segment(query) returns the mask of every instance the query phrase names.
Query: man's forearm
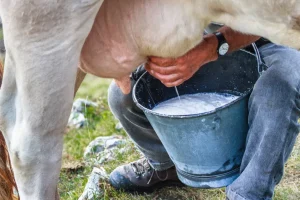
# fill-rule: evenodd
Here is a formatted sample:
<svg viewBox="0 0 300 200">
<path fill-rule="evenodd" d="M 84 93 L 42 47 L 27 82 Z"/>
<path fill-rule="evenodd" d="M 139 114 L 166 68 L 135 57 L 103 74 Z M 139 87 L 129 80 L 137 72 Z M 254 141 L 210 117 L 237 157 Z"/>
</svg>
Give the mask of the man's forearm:
<svg viewBox="0 0 300 200">
<path fill-rule="evenodd" d="M 222 33 L 226 39 L 230 47 L 229 50 L 229 52 L 235 51 L 249 45 L 254 42 L 258 40 L 261 37 L 257 36 L 244 34 L 233 30 L 230 28 L 225 26 L 225 27 L 220 28 L 218 31 Z"/>
<path fill-rule="evenodd" d="M 261 37 L 258 36 L 248 35 L 235 31 L 228 27 L 225 26 L 221 28 L 218 31 L 222 33 L 226 39 L 229 45 L 229 52 L 232 52 L 240 49 L 247 46 L 256 41 Z M 209 50 L 210 50 L 212 60 L 216 60 L 218 57 L 217 52 L 218 42 L 217 38 L 213 34 L 209 34 L 209 35 L 204 36 L 204 41 L 202 42 L 206 42 L 210 47 Z"/>
<path fill-rule="evenodd" d="M 218 46 L 218 42 L 217 37 L 213 34 L 205 35 L 202 42 L 182 56 L 177 58 L 168 58 L 150 57 L 146 66 L 147 71 L 153 76 L 160 80 L 164 84 L 168 87 L 171 87 L 179 85 L 190 78 L 202 66 L 210 62 L 218 59 L 218 55 L 217 50 Z M 231 52 L 239 49 L 243 47 L 247 46 L 252 43 L 259 39 L 259 37 L 244 34 L 234 31 L 228 27 L 223 27 L 218 31 L 222 32 L 228 43 L 230 47 L 229 51 Z"/>
</svg>

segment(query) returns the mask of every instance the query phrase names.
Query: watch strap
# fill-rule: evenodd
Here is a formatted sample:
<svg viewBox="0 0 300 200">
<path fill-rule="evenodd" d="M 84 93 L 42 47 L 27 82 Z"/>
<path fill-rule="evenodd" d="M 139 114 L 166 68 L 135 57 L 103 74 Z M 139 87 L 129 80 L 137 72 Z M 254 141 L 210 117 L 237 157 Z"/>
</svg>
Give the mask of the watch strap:
<svg viewBox="0 0 300 200">
<path fill-rule="evenodd" d="M 214 32 L 214 34 L 216 37 L 218 41 L 218 45 L 217 50 L 218 55 L 222 55 L 219 53 L 220 48 L 222 44 L 227 43 L 227 41 L 223 34 L 220 32 Z"/>
</svg>

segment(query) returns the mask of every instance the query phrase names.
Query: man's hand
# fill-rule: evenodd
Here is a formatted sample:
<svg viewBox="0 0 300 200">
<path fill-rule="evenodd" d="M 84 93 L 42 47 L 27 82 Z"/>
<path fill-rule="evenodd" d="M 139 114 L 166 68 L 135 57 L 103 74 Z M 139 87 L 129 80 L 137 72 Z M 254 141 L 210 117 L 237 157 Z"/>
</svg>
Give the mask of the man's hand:
<svg viewBox="0 0 300 200">
<path fill-rule="evenodd" d="M 217 47 L 217 40 L 214 35 L 210 37 L 205 37 L 203 41 L 197 46 L 184 55 L 176 59 L 170 58 L 149 57 L 149 59 L 145 66 L 146 70 L 153 76 L 157 78 L 162 81 L 162 83 L 168 87 L 176 86 L 182 84 L 186 80 L 192 77 L 195 72 L 203 65 L 209 62 L 217 59 L 217 55 L 216 51 Z M 129 94 L 131 90 L 131 83 L 129 75 L 118 79 L 115 79 L 115 81 L 118 86 L 124 94 Z"/>
<path fill-rule="evenodd" d="M 202 66 L 207 63 L 215 60 L 218 58 L 217 51 L 218 42 L 216 37 L 212 34 L 208 35 L 205 35 L 202 42 L 193 49 L 188 52 L 184 55 L 178 58 L 174 59 L 170 58 L 166 58 L 150 57 L 148 62 L 146 66 L 147 71 L 152 75 L 160 80 L 164 84 L 168 87 L 176 86 L 181 84 L 188 79 L 192 77 L 195 72 Z M 239 32 L 235 31 L 228 27 L 224 26 L 218 30 L 223 34 L 229 44 L 229 52 L 233 52 L 254 42 L 260 38 L 260 37 L 252 35 L 243 34 Z"/>
<path fill-rule="evenodd" d="M 184 55 L 176 59 L 170 58 L 149 57 L 149 60 L 145 67 L 148 72 L 153 76 L 161 81 L 165 86 L 170 87 L 178 86 L 193 76 L 196 71 L 202 66 L 207 63 L 213 61 L 217 59 L 217 51 L 216 53 L 217 45 L 217 40 L 214 35 L 213 36 L 205 37 L 203 41 L 197 46 Z"/>
</svg>

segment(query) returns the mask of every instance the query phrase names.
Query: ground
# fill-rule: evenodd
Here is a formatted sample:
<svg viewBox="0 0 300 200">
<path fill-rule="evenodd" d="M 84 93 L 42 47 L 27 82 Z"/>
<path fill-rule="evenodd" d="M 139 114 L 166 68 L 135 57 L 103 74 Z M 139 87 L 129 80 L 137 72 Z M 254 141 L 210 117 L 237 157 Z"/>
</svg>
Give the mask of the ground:
<svg viewBox="0 0 300 200">
<path fill-rule="evenodd" d="M 83 83 L 77 94 L 76 98 L 82 98 L 90 100 L 97 101 L 100 105 L 98 109 L 94 111 L 87 111 L 87 115 L 89 120 L 89 125 L 85 128 L 77 130 L 69 130 L 65 136 L 65 143 L 63 155 L 63 169 L 60 176 L 59 186 L 59 190 L 62 200 L 76 200 L 82 193 L 88 177 L 92 170 L 90 166 L 83 166 L 83 153 L 86 145 L 98 136 L 117 135 L 127 136 L 124 131 L 117 131 L 115 128 L 116 122 L 109 110 L 107 103 L 107 90 L 110 80 L 97 78 L 92 76 L 88 76 Z M 155 199 L 160 200 L 170 199 L 197 200 L 221 200 L 225 199 L 224 189 L 206 190 L 187 188 L 166 188 L 155 192 L 151 194 L 146 194 L 134 195 L 116 191 L 107 183 L 100 183 L 101 187 L 104 192 L 102 199 L 120 199 L 151 200 Z M 296 200 L 300 199 L 300 140 L 298 140 L 291 156 L 286 166 L 284 178 L 277 187 L 275 193 L 275 200 Z M 125 154 L 118 154 L 117 159 L 102 165 L 109 173 L 115 168 L 120 165 L 138 159 L 140 155 L 132 145 L 129 152 Z"/>
</svg>

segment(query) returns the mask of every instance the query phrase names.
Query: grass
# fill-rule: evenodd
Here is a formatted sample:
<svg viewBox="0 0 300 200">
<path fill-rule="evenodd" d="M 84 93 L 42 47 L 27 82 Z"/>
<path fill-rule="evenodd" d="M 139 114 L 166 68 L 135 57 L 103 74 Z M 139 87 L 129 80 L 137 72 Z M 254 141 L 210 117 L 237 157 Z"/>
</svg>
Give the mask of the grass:
<svg viewBox="0 0 300 200">
<path fill-rule="evenodd" d="M 83 160 L 82 158 L 85 147 L 94 139 L 99 136 L 116 135 L 121 135 L 126 137 L 124 131 L 118 131 L 115 129 L 116 121 L 109 110 L 107 103 L 107 90 L 110 80 L 97 78 L 89 75 L 85 80 L 78 92 L 76 98 L 83 98 L 95 101 L 100 105 L 98 109 L 93 111 L 88 111 L 87 114 L 89 121 L 89 126 L 85 128 L 77 130 L 71 130 L 66 134 L 64 139 L 65 143 L 63 155 L 63 160 L 64 166 L 60 176 L 59 189 L 62 200 L 76 200 L 82 193 L 89 175 L 92 171 L 92 167 L 82 165 Z M 109 184 L 104 182 L 99 184 L 104 192 L 102 199 L 140 200 L 165 199 L 202 200 L 214 200 L 225 199 L 225 194 L 224 189 L 205 190 L 190 188 L 165 188 L 150 194 L 136 195 L 115 191 Z M 275 193 L 274 200 L 296 200 L 300 199 L 300 141 L 298 140 L 291 156 L 286 166 L 284 178 L 277 187 Z M 138 159 L 140 155 L 132 143 L 127 153 L 117 155 L 117 159 L 106 163 L 102 166 L 109 173 L 118 166 Z"/>
</svg>

